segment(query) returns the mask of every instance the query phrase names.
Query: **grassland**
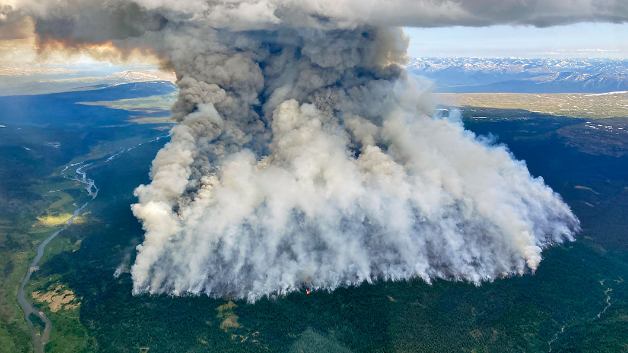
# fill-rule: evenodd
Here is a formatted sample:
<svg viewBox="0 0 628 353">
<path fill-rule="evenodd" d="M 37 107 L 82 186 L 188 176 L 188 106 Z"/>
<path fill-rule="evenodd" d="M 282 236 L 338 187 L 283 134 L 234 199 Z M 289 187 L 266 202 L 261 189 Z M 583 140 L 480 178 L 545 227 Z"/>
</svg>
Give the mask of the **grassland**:
<svg viewBox="0 0 628 353">
<path fill-rule="evenodd" d="M 38 214 L 25 214 L 13 219 L 0 219 L 0 269 L 4 269 L 0 274 L 0 352 L 32 352 L 31 338 L 22 311 L 17 302 L 17 289 L 27 269 L 29 263 L 35 255 L 37 245 L 55 231 L 65 225 L 79 203 L 84 203 L 86 199 L 83 185 L 77 182 L 61 178 L 57 172 L 30 188 L 44 200 L 46 207 Z M 59 302 L 67 301 L 67 296 L 46 295 L 47 290 L 58 278 L 51 277 L 29 282 L 26 288 L 27 298 L 54 322 L 51 337 L 57 336 L 56 346 L 62 343 L 61 349 L 52 349 L 52 351 L 79 352 L 84 350 L 90 342 L 84 327 L 80 324 L 78 310 L 80 303 L 76 298 L 59 306 Z M 49 244 L 41 263 L 64 251 L 75 251 L 80 245 L 80 241 L 63 236 Z M 75 224 L 80 225 L 91 219 L 87 218 L 88 211 L 75 219 Z M 59 330 L 70 330 L 81 339 L 72 339 L 73 335 L 66 332 L 60 333 Z M 57 282 L 56 286 L 63 288 L 63 284 Z M 37 300 L 43 298 L 47 300 Z"/>
<path fill-rule="evenodd" d="M 29 235 L 22 232 L 26 226 L 24 220 L 18 226 L 15 221 L 0 220 L 0 266 L 3 270 L 0 274 L 0 352 L 30 352 L 31 348 L 31 340 L 26 323 L 23 317 L 24 314 L 17 302 L 17 289 L 27 267 L 29 260 L 34 253 L 33 246 L 29 240 Z"/>
<path fill-rule="evenodd" d="M 443 105 L 459 107 L 466 125 L 482 121 L 491 123 L 511 121 L 518 122 L 516 134 L 512 138 L 517 141 L 543 140 L 557 134 L 562 138 L 563 142 L 585 153 L 595 155 L 606 155 L 620 157 L 628 154 L 628 93 L 616 92 L 610 94 L 503 94 L 499 93 L 465 94 L 438 94 L 437 97 Z"/>
<path fill-rule="evenodd" d="M 590 125 L 584 120 L 551 117 L 537 119 L 510 111 L 512 119 L 502 119 L 504 111 L 494 112 L 494 118 L 464 120 L 478 134 L 494 133 L 525 161 L 533 174 L 543 176 L 548 184 L 563 196 L 583 222 L 583 232 L 576 242 L 548 249 L 537 274 L 501 279 L 478 287 L 460 282 L 435 281 L 431 286 L 421 281 L 378 283 L 340 289 L 335 292 L 295 293 L 285 298 L 263 299 L 254 305 L 203 296 L 131 296 L 132 282 L 128 272 L 115 279 L 112 274 L 143 232 L 127 205 L 135 201 L 131 190 L 147 180 L 149 164 L 158 149 L 157 144 L 120 155 L 104 168 L 87 170 L 104 192 L 88 207 L 93 213 L 82 215 L 83 220 L 64 231 L 48 246 L 40 267 L 26 288 L 27 298 L 53 321 L 48 352 L 86 352 L 98 350 L 109 352 L 264 352 L 309 351 L 400 352 L 404 351 L 495 352 L 547 351 L 551 344 L 552 352 L 618 352 L 626 350 L 628 307 L 628 283 L 621 278 L 626 272 L 628 197 L 626 157 L 616 158 L 608 153 L 592 156 L 592 146 L 608 146 L 609 135 L 615 136 L 623 122 L 610 119 Z M 0 352 L 30 351 L 30 338 L 13 290 L 19 284 L 36 244 L 53 230 L 86 197 L 80 185 L 47 172 L 32 190 L 43 199 L 44 207 L 28 215 L 0 221 L 0 300 Z M 127 150 L 139 142 L 121 134 L 87 151 L 72 156 L 72 162 L 106 158 L 113 151 Z M 571 145 L 565 145 L 560 136 L 570 136 Z M 490 114 L 487 109 L 478 109 L 471 114 Z"/>
<path fill-rule="evenodd" d="M 32 350 L 30 334 L 23 317 L 24 313 L 17 303 L 17 289 L 27 269 L 29 263 L 35 254 L 36 246 L 44 239 L 61 226 L 57 225 L 43 225 L 35 217 L 24 217 L 13 221 L 0 232 L 0 268 L 4 269 L 0 283 L 0 330 L 0 352 L 14 352 L 23 351 L 27 352 Z M 47 208 L 46 212 L 53 213 L 62 212 L 64 204 L 58 204 L 53 208 Z M 68 202 L 73 201 L 70 197 Z"/>
<path fill-rule="evenodd" d="M 84 209 L 82 213 L 75 217 L 72 226 L 60 233 L 54 240 L 49 243 L 39 264 L 40 269 L 34 272 L 30 280 L 25 287 L 26 298 L 49 318 L 52 323 L 49 342 L 46 346 L 46 352 L 91 352 L 97 350 L 98 343 L 89 333 L 81 319 L 81 308 L 84 297 L 77 293 L 68 284 L 66 268 L 60 273 L 50 271 L 50 265 L 55 259 L 68 257 L 80 250 L 84 238 L 88 236 L 92 230 L 107 227 L 89 209 Z M 58 167 L 49 175 L 30 187 L 33 192 L 45 200 L 46 207 L 37 213 L 30 216 L 23 226 L 25 239 L 36 239 L 30 243 L 25 240 L 23 244 L 30 244 L 23 261 L 14 282 L 8 283 L 7 288 L 17 288 L 26 271 L 26 267 L 35 254 L 34 250 L 41 240 L 65 225 L 76 209 L 92 199 L 85 191 L 85 184 L 66 178 L 74 175 L 76 168 L 82 166 L 89 176 L 94 171 L 93 167 L 115 160 L 117 156 L 129 152 L 138 146 L 154 140 L 154 136 L 149 140 L 145 137 L 135 137 L 103 142 L 91 147 L 87 153 L 74 158 L 66 164 L 75 164 L 74 168 Z M 26 326 L 22 317 L 22 311 L 15 299 L 16 293 L 6 296 L 14 307 L 15 317 L 14 322 L 22 324 L 24 336 L 23 349 L 14 346 L 6 350 L 0 346 L 0 352 L 26 351 L 32 350 Z M 7 343 L 15 339 L 14 334 L 4 329 L 0 333 L 0 339 L 5 336 Z M 6 255 L 15 256 L 9 250 Z"/>
<path fill-rule="evenodd" d="M 517 109 L 558 116 L 565 116 L 586 119 L 597 119 L 619 117 L 628 117 L 628 92 L 613 92 L 601 94 L 534 94 L 512 93 L 463 93 L 459 94 L 447 93 L 435 94 L 438 101 L 444 105 L 462 107 L 471 107 L 505 109 Z"/>
<path fill-rule="evenodd" d="M 29 263 L 35 255 L 37 245 L 52 233 L 63 225 L 61 220 L 76 207 L 71 204 L 78 202 L 73 195 L 80 199 L 81 187 L 77 183 L 55 176 L 51 176 L 33 185 L 30 189 L 41 198 L 41 204 L 45 205 L 42 210 L 34 214 L 28 211 L 4 219 L 0 216 L 0 266 L 3 270 L 0 274 L 0 352 L 27 352 L 32 351 L 31 338 L 24 318 L 24 314 L 17 302 L 17 289 L 25 274 Z"/>
<path fill-rule="evenodd" d="M 173 92 L 168 94 L 137 98 L 108 101 L 84 102 L 78 102 L 77 104 L 92 106 L 103 106 L 112 109 L 126 110 L 133 112 L 153 114 L 156 113 L 169 112 L 171 107 L 177 98 L 178 92 Z M 133 116 L 127 121 L 138 124 L 172 124 L 173 122 L 168 114 L 167 116 Z"/>
<path fill-rule="evenodd" d="M 44 114 L 38 109 L 37 114 L 46 116 L 60 125 L 87 108 L 91 112 L 98 111 L 104 118 L 102 128 L 94 129 L 81 123 L 67 128 L 29 126 L 26 120 L 17 122 L 20 127 L 3 122 L 8 128 L 0 129 L 0 220 L 0 352 L 33 352 L 32 340 L 22 310 L 17 301 L 17 290 L 40 243 L 54 232 L 64 226 L 73 212 L 91 198 L 85 193 L 85 185 L 61 176 L 62 166 L 72 163 L 106 160 L 113 154 L 126 152 L 156 137 L 157 133 L 150 128 L 127 122 L 135 116 L 159 121 L 137 121 L 143 123 L 155 123 L 155 128 L 170 128 L 170 124 L 164 124 L 164 117 L 176 97 L 175 93 L 137 99 L 89 103 L 67 107 L 53 99 Z M 48 270 L 52 259 L 76 255 L 83 244 L 82 240 L 95 228 L 102 227 L 101 221 L 86 209 L 74 222 L 72 226 L 62 232 L 48 245 L 39 265 L 25 288 L 26 298 L 49 317 L 53 325 L 46 352 L 76 352 L 95 351 L 96 344 L 81 321 L 84 294 L 79 294 L 68 285 L 69 279 Z M 135 112 L 131 114 L 106 109 L 94 110 L 94 106 L 98 106 Z M 66 110 L 71 113 L 56 121 L 48 115 L 61 114 Z M 15 110 L 26 116 L 27 104 Z M 39 329 L 43 329 L 43 321 L 32 319 Z M 77 97 L 90 96 L 77 91 Z M 1 117 L 10 119 L 11 113 L 6 113 Z M 75 170 L 66 170 L 68 177 Z M 165 92 L 163 88 L 153 92 Z M 56 141 L 53 147 L 49 141 Z"/>
<path fill-rule="evenodd" d="M 159 111 L 169 111 L 171 107 L 177 98 L 178 92 L 172 92 L 172 93 L 161 95 L 155 95 L 146 97 L 108 101 L 82 102 L 75 103 L 78 104 L 93 106 L 104 106 L 111 109 L 116 109 L 132 111 L 152 112 Z"/>
<path fill-rule="evenodd" d="M 90 338 L 85 328 L 80 321 L 80 308 L 82 298 L 78 296 L 62 282 L 59 275 L 37 277 L 26 286 L 27 298 L 32 304 L 44 313 L 52 321 L 52 329 L 50 335 L 50 341 L 46 348 L 46 352 L 84 352 L 95 351 L 95 344 L 94 340 Z M 52 255 L 57 255 L 67 250 L 67 246 L 57 246 L 49 250 Z M 67 239 L 60 239 L 59 243 L 67 243 Z"/>
<path fill-rule="evenodd" d="M 139 117 L 130 119 L 131 122 L 139 124 L 172 124 L 175 122 L 168 116 L 166 117 Z"/>
</svg>

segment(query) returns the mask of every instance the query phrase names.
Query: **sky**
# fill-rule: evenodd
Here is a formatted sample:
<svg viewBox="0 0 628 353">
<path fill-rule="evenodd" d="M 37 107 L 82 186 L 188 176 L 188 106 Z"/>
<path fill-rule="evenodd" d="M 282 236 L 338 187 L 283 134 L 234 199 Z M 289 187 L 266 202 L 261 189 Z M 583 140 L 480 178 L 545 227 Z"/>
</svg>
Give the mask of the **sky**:
<svg viewBox="0 0 628 353">
<path fill-rule="evenodd" d="M 433 28 L 404 28 L 405 33 L 410 36 L 409 57 L 516 57 L 539 58 L 605 58 L 628 59 L 628 24 L 588 23 L 542 28 L 527 26 L 495 26 L 475 28 L 463 27 Z"/>
<path fill-rule="evenodd" d="M 628 59 L 628 24 L 590 23 L 580 23 L 571 25 L 542 28 L 527 26 L 509 26 L 505 25 L 484 27 L 405 28 L 405 33 L 411 37 L 408 53 L 410 57 L 515 57 L 538 58 L 601 58 Z M 37 56 L 34 50 L 35 39 L 32 37 L 19 40 L 7 41 L 0 40 L 0 63 L 23 64 L 33 61 L 42 61 L 42 58 Z M 45 58 L 43 63 L 52 64 L 82 64 L 99 66 L 105 64 L 93 62 L 88 54 L 70 59 L 64 56 L 57 57 L 53 56 Z M 131 64 L 138 65 L 147 64 L 154 67 L 154 62 L 145 63 L 146 58 L 140 57 Z"/>
</svg>

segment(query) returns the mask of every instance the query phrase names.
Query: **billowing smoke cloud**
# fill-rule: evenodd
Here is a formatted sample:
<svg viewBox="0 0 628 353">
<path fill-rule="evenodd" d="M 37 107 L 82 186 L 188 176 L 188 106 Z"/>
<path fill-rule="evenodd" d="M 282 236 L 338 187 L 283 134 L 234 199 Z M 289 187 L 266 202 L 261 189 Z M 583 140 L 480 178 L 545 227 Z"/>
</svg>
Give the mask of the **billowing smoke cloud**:
<svg viewBox="0 0 628 353">
<path fill-rule="evenodd" d="M 171 141 L 156 155 L 151 171 L 152 183 L 137 187 L 138 203 L 131 207 L 147 232 L 132 268 L 135 293 L 204 294 L 255 300 L 263 296 L 288 293 L 302 288 L 329 289 L 380 279 L 454 279 L 478 283 L 500 276 L 537 269 L 543 247 L 571 239 L 580 226 L 567 205 L 539 178 L 531 177 L 524 162 L 515 160 L 504 146 L 495 146 L 465 130 L 456 114 L 445 118 L 434 117 L 428 84 L 408 77 L 402 68 L 408 40 L 396 26 L 486 25 L 499 23 L 548 25 L 587 20 L 623 22 L 628 18 L 628 8 L 624 1 L 555 0 L 551 1 L 307 1 L 269 0 L 220 2 L 199 0 L 179 1 L 143 0 L 89 1 L 26 4 L 19 10 L 35 18 L 38 36 L 70 43 L 96 43 L 111 39 L 118 48 L 150 47 L 176 72 L 180 91 L 172 116 L 180 123 L 171 130 Z"/>
<path fill-rule="evenodd" d="M 183 32 L 170 32 L 165 41 L 181 90 L 172 115 L 182 123 L 172 130 L 172 141 L 157 155 L 152 168 L 152 183 L 135 190 L 140 202 L 132 207 L 135 214 L 142 221 L 147 234 L 133 267 L 134 292 L 201 293 L 253 300 L 272 293 L 284 294 L 302 288 L 329 289 L 376 279 L 441 278 L 481 281 L 539 266 L 541 247 L 570 238 L 578 224 L 567 206 L 539 179 L 531 178 L 523 163 L 515 161 L 503 147 L 490 147 L 464 130 L 458 121 L 429 118 L 432 110 L 429 100 L 395 64 L 403 62 L 407 42 L 400 30 L 369 27 L 332 31 L 286 28 L 276 31 L 229 32 L 215 29 L 186 27 Z"/>
<path fill-rule="evenodd" d="M 32 25 L 28 18 L 17 12 L 11 6 L 3 5 L 0 1 L 0 41 L 9 40 L 22 39 L 32 35 Z"/>
</svg>

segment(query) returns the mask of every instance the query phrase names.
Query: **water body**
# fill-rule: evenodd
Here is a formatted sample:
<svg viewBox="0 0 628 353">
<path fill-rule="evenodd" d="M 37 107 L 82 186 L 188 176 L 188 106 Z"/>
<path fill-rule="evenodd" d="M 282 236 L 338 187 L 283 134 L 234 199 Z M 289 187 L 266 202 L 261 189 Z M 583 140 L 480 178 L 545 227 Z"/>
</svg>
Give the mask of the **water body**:
<svg viewBox="0 0 628 353">
<path fill-rule="evenodd" d="M 49 338 L 52 327 L 51 322 L 43 312 L 33 307 L 29 301 L 25 298 L 25 286 L 30 279 L 32 273 L 38 269 L 38 264 L 44 254 L 46 246 L 59 234 L 72 225 L 74 220 L 90 202 L 97 197 L 99 190 L 96 186 L 94 180 L 88 178 L 84 169 L 96 163 L 106 163 L 114 159 L 123 153 L 128 152 L 137 147 L 143 145 L 140 142 L 138 145 L 118 151 L 105 159 L 96 161 L 93 163 L 78 162 L 67 165 L 61 172 L 62 176 L 68 179 L 77 181 L 85 185 L 85 189 L 87 193 L 91 198 L 86 202 L 75 210 L 73 214 L 68 220 L 64 227 L 54 232 L 39 245 L 37 249 L 37 254 L 33 260 L 29 265 L 27 273 L 20 285 L 18 289 L 18 302 L 24 311 L 26 320 L 33 339 L 34 348 L 36 353 L 44 353 L 44 347 L 49 342 Z M 42 320 L 45 324 L 44 333 L 39 333 L 29 316 L 33 314 Z M 163 138 L 169 137 L 169 135 L 165 135 L 154 138 L 146 143 L 156 142 Z M 72 169 L 75 173 L 70 175 L 65 174 Z"/>
<path fill-rule="evenodd" d="M 86 173 L 82 170 L 90 164 L 80 166 L 76 169 L 76 173 L 81 175 L 81 177 L 69 177 L 64 174 L 65 171 L 72 167 L 83 164 L 83 162 L 69 165 L 63 169 L 62 174 L 66 178 L 78 181 L 86 185 L 86 190 L 91 199 L 75 210 L 73 214 L 68 220 L 64 227 L 56 231 L 43 241 L 37 248 L 37 255 L 29 265 L 27 273 L 20 285 L 18 289 L 18 302 L 24 311 L 26 320 L 33 339 L 34 348 L 36 353 L 43 353 L 45 345 L 48 343 L 50 333 L 52 326 L 51 321 L 46 317 L 44 313 L 33 307 L 29 301 L 25 297 L 25 292 L 24 287 L 30 279 L 32 273 L 38 269 L 38 264 L 44 254 L 46 246 L 60 233 L 72 225 L 74 220 L 90 202 L 91 200 L 95 199 L 98 193 L 98 189 L 95 185 L 93 180 L 87 178 Z M 45 328 L 42 335 L 35 328 L 33 323 L 30 318 L 30 314 L 33 314 L 40 318 L 45 324 Z"/>
<path fill-rule="evenodd" d="M 176 86 L 169 82 L 138 82 L 111 86 L 99 89 L 93 89 L 99 87 L 88 87 L 84 90 L 49 94 L 16 96 L 0 96 L 0 106 L 4 107 L 0 113 L 0 124 L 9 126 L 14 124 L 25 125 L 41 125 L 59 127 L 66 127 L 70 124 L 77 126 L 99 126 L 123 123 L 135 116 L 142 117 L 161 116 L 169 116 L 171 111 L 131 111 L 119 109 L 112 109 L 102 106 L 75 104 L 79 102 L 90 102 L 137 98 L 166 94 L 176 91 Z"/>
</svg>

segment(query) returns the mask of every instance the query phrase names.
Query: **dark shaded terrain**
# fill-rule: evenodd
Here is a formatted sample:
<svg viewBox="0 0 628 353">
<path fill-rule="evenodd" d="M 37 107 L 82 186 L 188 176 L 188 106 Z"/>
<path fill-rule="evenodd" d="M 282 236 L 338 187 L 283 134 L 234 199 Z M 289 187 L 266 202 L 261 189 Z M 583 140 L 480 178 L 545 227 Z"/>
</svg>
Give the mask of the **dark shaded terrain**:
<svg viewBox="0 0 628 353">
<path fill-rule="evenodd" d="M 80 243 L 80 247 L 60 252 L 43 262 L 32 281 L 41 284 L 39 290 L 63 284 L 81 300 L 76 312 L 89 337 L 76 332 L 76 327 L 53 321 L 53 326 L 59 333 L 88 341 L 83 351 L 122 352 L 350 352 L 622 352 L 628 348 L 628 191 L 628 155 L 611 153 L 604 135 L 581 136 L 580 132 L 588 131 L 583 120 L 518 111 L 484 109 L 485 119 L 473 119 L 463 112 L 465 126 L 480 135 L 492 135 L 496 143 L 506 143 L 517 158 L 525 160 L 532 174 L 541 177 L 568 202 L 583 224 L 577 241 L 547 249 L 537 273 L 501 279 L 478 287 L 462 282 L 435 281 L 431 286 L 419 280 L 407 282 L 382 282 L 328 292 L 295 293 L 283 298 L 262 299 L 255 304 L 203 297 L 131 296 L 132 281 L 128 270 L 144 232 L 128 207 L 135 201 L 132 191 L 137 185 L 148 182 L 150 163 L 166 140 L 145 144 L 102 165 L 102 155 L 87 172 L 101 191 L 89 207 L 89 222 L 75 224 L 59 235 L 55 242 Z M 53 114 L 60 120 L 43 127 L 41 116 L 22 125 L 9 125 L 12 117 L 0 112 L 0 123 L 9 127 L 0 129 L 0 204 L 11 213 L 6 219 L 14 219 L 18 213 L 30 219 L 53 200 L 43 200 L 32 186 L 47 179 L 53 171 L 78 156 L 86 155 L 92 148 L 135 137 L 150 138 L 165 134 L 144 125 L 120 124 L 129 112 L 81 105 L 83 120 L 96 109 L 94 124 L 81 124 L 68 106 Z M 33 247 L 32 239 L 3 237 L 2 254 Z M 17 342 L 20 350 L 28 351 L 29 338 L 12 326 L 4 327 Z M 68 105 L 89 99 L 68 93 L 55 99 Z M 64 350 L 65 340 L 51 338 L 48 351 Z M 19 226 L 23 235 L 28 232 L 28 222 L 11 225 L 0 223 L 0 230 Z M 15 266 L 2 262 L 5 275 L 16 271 Z M 114 278 L 116 268 L 124 268 L 120 277 Z M 618 119 L 608 124 L 625 124 L 626 120 Z M 95 92 L 92 100 L 107 99 Z M 121 98 L 124 92 L 113 93 L 110 97 Z M 625 149 L 622 141 L 613 144 Z M 157 94 L 147 89 L 143 94 Z"/>
<path fill-rule="evenodd" d="M 421 351 L 457 352 L 463 351 L 516 352 L 552 352 L 618 352 L 626 349 L 628 333 L 628 287 L 625 279 L 628 266 L 628 157 L 599 154 L 571 146 L 568 139 L 556 131 L 584 122 L 576 119 L 542 116 L 520 119 L 521 112 L 499 112 L 485 120 L 464 120 L 467 127 L 480 135 L 492 134 L 498 143 L 506 143 L 517 158 L 525 160 L 532 174 L 540 176 L 569 203 L 582 222 L 583 230 L 577 241 L 545 250 L 543 261 L 536 274 L 502 279 L 476 287 L 470 284 L 439 281 L 429 285 L 421 281 L 380 283 L 326 292 L 292 294 L 284 298 L 262 300 L 253 305 L 240 302 L 225 306 L 229 300 L 203 297 L 131 296 L 132 281 L 127 272 L 117 279 L 112 274 L 127 254 L 134 255 L 133 246 L 142 236 L 142 229 L 128 208 L 135 201 L 131 191 L 139 184 L 148 182 L 148 167 L 159 146 L 125 155 L 105 168 L 95 168 L 90 172 L 103 193 L 91 207 L 102 223 L 74 227 L 63 236 L 86 236 L 79 251 L 59 255 L 47 262 L 37 276 L 61 274 L 64 282 L 82 298 L 81 321 L 98 343 L 98 350 L 130 352 L 149 346 L 151 352 L 200 351 L 240 352 L 263 351 L 358 351 L 362 352 Z M 236 318 L 236 325 L 224 325 L 226 317 Z M 611 306 L 607 308 L 607 292 Z"/>
<path fill-rule="evenodd" d="M 0 123 L 7 125 L 13 124 L 26 125 L 40 125 L 51 126 L 76 127 L 123 123 L 132 116 L 167 116 L 169 112 L 147 113 L 140 114 L 124 110 L 108 109 L 98 106 L 74 104 L 78 102 L 90 102 L 137 98 L 170 93 L 176 90 L 176 86 L 169 82 L 136 82 L 111 86 L 98 89 L 93 89 L 41 95 L 10 96 L 0 97 L 0 106 L 4 108 L 0 114 Z"/>
<path fill-rule="evenodd" d="M 155 125 L 138 125 L 120 121 L 112 125 L 90 121 L 90 114 L 95 112 L 100 116 L 116 116 L 116 110 L 98 106 L 83 111 L 75 102 L 88 97 L 101 99 L 101 96 L 92 94 L 96 91 L 61 93 L 62 99 L 50 99 L 52 95 L 13 97 L 0 97 L 4 105 L 0 113 L 0 352 L 32 351 L 32 345 L 21 310 L 17 303 L 17 286 L 25 274 L 28 263 L 34 256 L 37 245 L 54 231 L 54 226 L 48 227 L 41 225 L 36 216 L 58 216 L 64 212 L 73 212 L 75 208 L 72 204 L 80 201 L 86 197 L 83 187 L 69 182 L 58 174 L 61 168 L 75 158 L 92 153 L 95 147 L 101 146 L 99 153 L 118 151 L 126 145 L 125 140 L 129 139 L 132 144 L 164 135 L 163 131 L 154 130 Z M 172 91 L 170 83 L 157 89 L 155 85 L 142 88 L 134 84 L 116 86 L 108 97 L 127 96 L 146 96 L 162 90 Z M 55 111 L 60 114 L 77 114 L 73 119 L 83 119 L 82 124 L 67 124 L 67 120 L 56 121 L 54 114 L 46 114 Z M 60 203 L 58 207 L 47 209 L 55 203 Z"/>
</svg>

